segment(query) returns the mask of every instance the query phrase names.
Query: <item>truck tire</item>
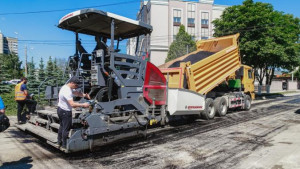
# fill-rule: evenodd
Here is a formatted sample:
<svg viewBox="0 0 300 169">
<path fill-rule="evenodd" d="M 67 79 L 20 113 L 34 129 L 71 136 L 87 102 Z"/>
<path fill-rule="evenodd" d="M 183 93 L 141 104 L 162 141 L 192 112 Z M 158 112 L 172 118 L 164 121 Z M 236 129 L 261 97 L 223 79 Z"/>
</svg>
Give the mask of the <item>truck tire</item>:
<svg viewBox="0 0 300 169">
<path fill-rule="evenodd" d="M 205 104 L 205 109 L 201 114 L 204 119 L 209 120 L 213 119 L 214 118 L 216 113 L 215 108 L 213 103 L 213 99 L 209 98 L 207 98 L 205 102 L 206 106 Z"/>
<path fill-rule="evenodd" d="M 250 110 L 251 108 L 251 99 L 249 95 L 246 95 L 245 98 L 244 105 L 245 103 L 244 109 L 246 110 Z"/>
<path fill-rule="evenodd" d="M 214 105 L 216 112 L 216 114 L 220 117 L 225 116 L 227 114 L 228 108 L 226 99 L 223 97 L 219 97 L 214 100 Z"/>
</svg>

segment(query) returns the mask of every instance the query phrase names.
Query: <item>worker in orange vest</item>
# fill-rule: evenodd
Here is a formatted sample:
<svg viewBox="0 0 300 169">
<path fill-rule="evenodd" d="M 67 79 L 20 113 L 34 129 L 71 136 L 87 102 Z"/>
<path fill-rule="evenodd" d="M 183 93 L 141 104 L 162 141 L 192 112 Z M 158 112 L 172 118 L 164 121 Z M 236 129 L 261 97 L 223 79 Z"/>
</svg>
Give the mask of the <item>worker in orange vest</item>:
<svg viewBox="0 0 300 169">
<path fill-rule="evenodd" d="M 36 106 L 37 102 L 33 100 L 32 99 L 29 95 L 27 87 L 27 78 L 23 77 L 22 77 L 20 82 L 15 86 L 15 99 L 18 105 L 18 110 L 17 115 L 18 123 L 20 124 L 24 124 L 26 121 L 26 114 L 22 113 L 24 106 L 27 105 L 29 112 L 30 113 L 34 113 Z"/>
</svg>

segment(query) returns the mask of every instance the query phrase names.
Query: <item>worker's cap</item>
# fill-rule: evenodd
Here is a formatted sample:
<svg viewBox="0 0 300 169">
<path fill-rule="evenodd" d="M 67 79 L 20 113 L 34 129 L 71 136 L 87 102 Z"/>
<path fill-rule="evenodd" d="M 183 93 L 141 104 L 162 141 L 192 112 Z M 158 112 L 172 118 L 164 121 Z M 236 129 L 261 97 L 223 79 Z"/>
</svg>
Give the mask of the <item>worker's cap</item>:
<svg viewBox="0 0 300 169">
<path fill-rule="evenodd" d="M 78 77 L 76 76 L 75 76 L 71 77 L 71 79 L 69 81 L 69 83 L 74 83 L 78 85 L 82 84 L 81 83 Z"/>
</svg>

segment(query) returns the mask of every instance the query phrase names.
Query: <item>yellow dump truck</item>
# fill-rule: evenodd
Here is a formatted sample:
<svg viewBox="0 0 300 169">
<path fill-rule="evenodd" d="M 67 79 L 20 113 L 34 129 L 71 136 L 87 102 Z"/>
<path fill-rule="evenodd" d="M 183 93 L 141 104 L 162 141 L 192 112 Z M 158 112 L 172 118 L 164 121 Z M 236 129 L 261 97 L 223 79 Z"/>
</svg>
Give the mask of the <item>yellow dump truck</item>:
<svg viewBox="0 0 300 169">
<path fill-rule="evenodd" d="M 242 65 L 241 62 L 241 58 L 239 52 L 238 40 L 239 34 L 228 36 L 206 40 L 204 40 L 197 42 L 197 50 L 191 53 L 166 63 L 158 67 L 167 79 L 169 88 L 188 89 L 204 96 L 205 96 L 205 110 L 201 114 L 207 119 L 212 119 L 216 114 L 220 116 L 225 116 L 228 109 L 236 109 L 236 108 L 248 110 L 251 108 L 251 101 L 255 98 L 254 89 L 254 74 L 253 70 L 250 66 Z"/>
</svg>

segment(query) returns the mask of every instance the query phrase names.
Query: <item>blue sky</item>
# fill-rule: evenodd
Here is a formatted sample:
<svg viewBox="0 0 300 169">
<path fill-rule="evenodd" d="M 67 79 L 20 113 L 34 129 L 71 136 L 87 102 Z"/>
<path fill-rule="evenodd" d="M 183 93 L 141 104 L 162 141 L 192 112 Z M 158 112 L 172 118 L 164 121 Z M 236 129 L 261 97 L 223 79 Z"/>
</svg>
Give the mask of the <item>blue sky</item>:
<svg viewBox="0 0 300 169">
<path fill-rule="evenodd" d="M 106 1 L 84 0 L 0 0 L 0 30 L 5 36 L 12 37 L 17 37 L 19 40 L 19 55 L 22 61 L 24 58 L 24 49 L 26 44 L 28 47 L 28 57 L 34 57 L 34 61 L 37 65 L 42 56 L 45 61 L 50 56 L 58 58 L 66 58 L 69 56 L 74 54 L 74 34 L 68 31 L 60 29 L 56 27 L 60 18 L 70 12 L 87 7 L 94 7 L 94 8 L 118 14 L 132 19 L 136 19 L 136 14 L 139 8 L 139 4 L 140 0 L 112 0 Z M 295 16 L 300 17 L 300 12 L 299 8 L 300 4 L 300 0 L 258 0 L 261 2 L 271 3 L 274 7 L 277 10 L 292 14 Z M 242 4 L 242 0 L 215 0 L 215 4 L 224 5 L 237 5 Z M 63 9 L 68 9 L 66 10 L 53 12 L 26 14 L 8 14 L 10 13 L 14 13 L 38 11 L 47 11 L 60 10 Z M 91 51 L 95 45 L 93 44 L 85 45 L 86 51 Z M 82 37 L 84 45 L 84 40 L 92 40 L 86 37 Z M 125 43 L 121 43 L 121 48 L 125 48 Z M 39 44 L 33 41 L 26 41 L 29 40 L 37 40 Z M 118 5 L 113 5 L 117 3 L 122 3 Z M 40 41 L 46 41 L 42 44 Z"/>
</svg>

